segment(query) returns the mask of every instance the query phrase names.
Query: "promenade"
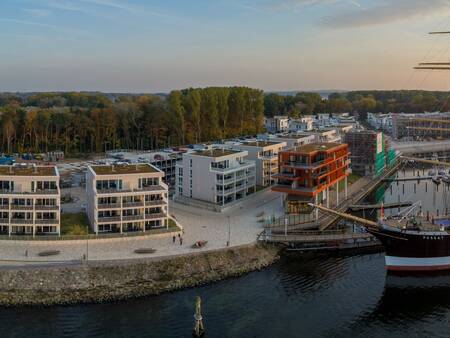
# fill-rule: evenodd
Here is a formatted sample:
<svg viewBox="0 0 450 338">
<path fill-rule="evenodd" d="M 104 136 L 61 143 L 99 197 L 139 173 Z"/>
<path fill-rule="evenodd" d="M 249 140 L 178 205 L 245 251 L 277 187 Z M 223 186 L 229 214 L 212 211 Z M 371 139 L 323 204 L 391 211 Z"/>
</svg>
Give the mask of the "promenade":
<svg viewBox="0 0 450 338">
<path fill-rule="evenodd" d="M 34 242 L 26 241 L 4 240 L 0 241 L 0 266 L 20 266 L 32 264 L 64 263 L 79 262 L 85 254 L 89 261 L 106 261 L 150 257 L 165 257 L 201 251 L 205 251 L 226 248 L 229 234 L 229 221 L 230 223 L 230 246 L 237 246 L 254 243 L 258 234 L 263 230 L 263 223 L 259 222 L 257 216 L 263 213 L 266 217 L 271 216 L 280 217 L 283 213 L 281 194 L 266 189 L 257 193 L 249 198 L 221 213 L 190 207 L 174 202 L 170 202 L 169 211 L 184 228 L 183 242 L 180 246 L 178 237 L 174 244 L 171 237 L 138 237 L 108 240 Z M 60 250 L 58 255 L 46 257 L 40 257 L 38 253 L 47 250 Z M 133 251 L 139 248 L 151 248 L 157 251 L 152 254 L 137 254 Z M 191 248 L 192 244 L 200 240 L 208 241 L 205 247 L 200 249 Z"/>
</svg>

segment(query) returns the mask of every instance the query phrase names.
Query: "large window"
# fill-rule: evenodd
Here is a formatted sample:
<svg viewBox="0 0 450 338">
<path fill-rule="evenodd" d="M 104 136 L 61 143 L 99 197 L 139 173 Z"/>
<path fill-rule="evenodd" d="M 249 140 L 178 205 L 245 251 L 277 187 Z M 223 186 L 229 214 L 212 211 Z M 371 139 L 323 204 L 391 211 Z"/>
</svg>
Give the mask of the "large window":
<svg viewBox="0 0 450 338">
<path fill-rule="evenodd" d="M 57 189 L 56 182 L 54 181 L 37 181 L 36 184 L 36 189 L 37 191 L 42 190 L 53 190 Z"/>
<path fill-rule="evenodd" d="M 140 178 L 139 181 L 139 188 L 143 188 L 151 186 L 158 185 L 159 183 L 159 178 Z"/>
<path fill-rule="evenodd" d="M 107 189 L 112 189 L 121 190 L 122 188 L 122 180 L 97 180 L 96 183 L 96 187 L 98 190 Z"/>
<path fill-rule="evenodd" d="M 0 181 L 0 190 L 9 191 L 13 191 L 14 189 L 14 181 Z"/>
</svg>

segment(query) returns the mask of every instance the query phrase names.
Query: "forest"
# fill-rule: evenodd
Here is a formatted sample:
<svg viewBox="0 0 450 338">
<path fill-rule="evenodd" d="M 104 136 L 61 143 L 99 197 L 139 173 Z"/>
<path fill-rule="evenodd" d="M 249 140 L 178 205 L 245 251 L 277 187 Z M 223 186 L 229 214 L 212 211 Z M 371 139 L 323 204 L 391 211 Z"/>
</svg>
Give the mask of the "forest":
<svg viewBox="0 0 450 338">
<path fill-rule="evenodd" d="M 354 91 L 330 94 L 326 100 L 317 93 L 299 92 L 294 95 L 283 95 L 275 93 L 265 93 L 261 90 L 244 87 L 209 87 L 175 90 L 167 94 L 152 95 L 148 94 L 110 94 L 87 92 L 23 93 L 0 93 L 0 136 L 2 153 L 44 152 L 52 150 L 62 150 L 67 154 L 78 156 L 84 154 L 97 153 L 120 148 L 148 150 L 217 140 L 245 135 L 254 135 L 264 131 L 264 116 L 287 115 L 294 117 L 307 114 L 350 112 L 363 120 L 368 112 L 391 112 L 418 113 L 426 111 L 450 111 L 450 98 L 448 92 L 414 91 Z"/>
</svg>

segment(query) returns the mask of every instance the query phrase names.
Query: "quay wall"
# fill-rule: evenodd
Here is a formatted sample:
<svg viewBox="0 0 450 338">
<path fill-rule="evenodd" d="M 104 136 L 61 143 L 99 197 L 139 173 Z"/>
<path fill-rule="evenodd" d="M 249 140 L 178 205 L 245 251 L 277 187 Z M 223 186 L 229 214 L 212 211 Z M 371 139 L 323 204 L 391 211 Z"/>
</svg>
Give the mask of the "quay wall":
<svg viewBox="0 0 450 338">
<path fill-rule="evenodd" d="M 63 304 L 88 303 L 97 303 L 122 300 L 159 294 L 184 288 L 193 287 L 227 278 L 234 277 L 269 266 L 279 258 L 277 247 L 256 244 L 244 246 L 166 258 L 145 258 L 137 260 L 114 262 L 90 262 L 82 264 L 70 265 L 46 266 L 3 267 L 0 276 L 0 306 L 45 306 Z"/>
</svg>

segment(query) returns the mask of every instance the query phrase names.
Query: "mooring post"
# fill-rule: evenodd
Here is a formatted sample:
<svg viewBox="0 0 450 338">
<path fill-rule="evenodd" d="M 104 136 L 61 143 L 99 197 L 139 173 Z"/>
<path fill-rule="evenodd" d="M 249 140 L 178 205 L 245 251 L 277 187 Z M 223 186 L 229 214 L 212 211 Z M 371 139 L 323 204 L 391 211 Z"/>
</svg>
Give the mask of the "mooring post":
<svg viewBox="0 0 450 338">
<path fill-rule="evenodd" d="M 194 320 L 195 320 L 193 332 L 193 336 L 196 338 L 203 337 L 203 336 L 205 332 L 203 323 L 203 319 L 201 313 L 201 299 L 198 295 L 196 298 L 195 307 Z"/>
</svg>

